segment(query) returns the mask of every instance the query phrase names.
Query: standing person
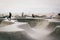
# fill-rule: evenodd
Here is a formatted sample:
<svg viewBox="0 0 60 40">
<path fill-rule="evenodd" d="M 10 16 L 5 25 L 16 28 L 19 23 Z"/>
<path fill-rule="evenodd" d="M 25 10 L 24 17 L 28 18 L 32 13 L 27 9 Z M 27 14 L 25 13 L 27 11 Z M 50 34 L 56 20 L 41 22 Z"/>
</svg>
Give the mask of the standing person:
<svg viewBox="0 0 60 40">
<path fill-rule="evenodd" d="M 11 21 L 11 16 L 12 16 L 11 12 L 9 12 L 8 20 Z"/>
<path fill-rule="evenodd" d="M 35 17 L 33 13 L 32 15 L 33 19 Z"/>
<path fill-rule="evenodd" d="M 22 12 L 22 18 L 24 16 L 24 12 Z"/>
</svg>

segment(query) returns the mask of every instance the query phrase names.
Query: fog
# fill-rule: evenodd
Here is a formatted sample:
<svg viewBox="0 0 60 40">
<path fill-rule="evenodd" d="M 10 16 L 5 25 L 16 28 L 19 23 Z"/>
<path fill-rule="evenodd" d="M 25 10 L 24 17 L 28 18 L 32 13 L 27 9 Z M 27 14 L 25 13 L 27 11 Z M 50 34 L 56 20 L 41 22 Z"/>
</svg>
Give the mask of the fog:
<svg viewBox="0 0 60 40">
<path fill-rule="evenodd" d="M 60 12 L 60 0 L 0 0 L 0 12 Z"/>
</svg>

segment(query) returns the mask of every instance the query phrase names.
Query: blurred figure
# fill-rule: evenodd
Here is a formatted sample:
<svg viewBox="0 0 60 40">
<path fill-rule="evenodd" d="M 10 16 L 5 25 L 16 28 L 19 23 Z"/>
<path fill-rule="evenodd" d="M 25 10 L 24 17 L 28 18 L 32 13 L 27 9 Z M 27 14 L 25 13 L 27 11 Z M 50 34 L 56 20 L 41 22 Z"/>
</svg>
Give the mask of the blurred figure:
<svg viewBox="0 0 60 40">
<path fill-rule="evenodd" d="M 11 16 L 12 16 L 11 12 L 9 12 L 9 16 L 7 18 L 10 22 L 11 20 Z"/>
<path fill-rule="evenodd" d="M 35 17 L 34 13 L 33 15 L 32 13 L 32 17 Z"/>
<path fill-rule="evenodd" d="M 58 13 L 58 16 L 60 16 L 60 13 Z"/>
<path fill-rule="evenodd" d="M 56 19 L 60 19 L 60 13 L 58 13 L 55 17 Z"/>
<path fill-rule="evenodd" d="M 24 16 L 24 12 L 22 12 L 22 18 Z"/>
</svg>

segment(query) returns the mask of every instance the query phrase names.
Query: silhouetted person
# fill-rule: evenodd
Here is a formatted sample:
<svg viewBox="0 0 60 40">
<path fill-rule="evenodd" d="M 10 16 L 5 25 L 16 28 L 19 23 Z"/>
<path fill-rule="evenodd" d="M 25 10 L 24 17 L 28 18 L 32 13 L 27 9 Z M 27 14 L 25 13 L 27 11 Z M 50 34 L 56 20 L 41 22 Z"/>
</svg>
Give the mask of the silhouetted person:
<svg viewBox="0 0 60 40">
<path fill-rule="evenodd" d="M 22 16 L 23 18 L 24 14 L 22 11 Z"/>
<path fill-rule="evenodd" d="M 60 13 L 58 13 L 58 16 L 60 16 Z"/>
<path fill-rule="evenodd" d="M 11 20 L 11 16 L 12 16 L 11 12 L 9 12 L 8 20 Z"/>
<path fill-rule="evenodd" d="M 33 17 L 35 17 L 33 13 L 32 16 Z"/>
</svg>

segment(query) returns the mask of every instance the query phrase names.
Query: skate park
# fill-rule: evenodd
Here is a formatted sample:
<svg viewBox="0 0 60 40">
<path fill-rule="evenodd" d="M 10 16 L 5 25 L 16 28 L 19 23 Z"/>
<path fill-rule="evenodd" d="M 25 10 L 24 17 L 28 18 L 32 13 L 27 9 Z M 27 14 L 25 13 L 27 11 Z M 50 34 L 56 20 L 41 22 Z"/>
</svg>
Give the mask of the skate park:
<svg viewBox="0 0 60 40">
<path fill-rule="evenodd" d="M 56 19 L 58 18 L 54 19 L 55 18 L 52 19 L 38 18 L 22 18 L 24 19 L 19 20 L 21 19 L 17 20 L 19 19 L 15 20 L 15 19 L 10 21 L 7 19 L 1 19 L 2 21 L 0 23 L 0 40 L 60 40 L 59 36 L 60 38 L 60 19 Z M 25 22 L 25 20 L 26 20 L 26 21 Z"/>
</svg>

